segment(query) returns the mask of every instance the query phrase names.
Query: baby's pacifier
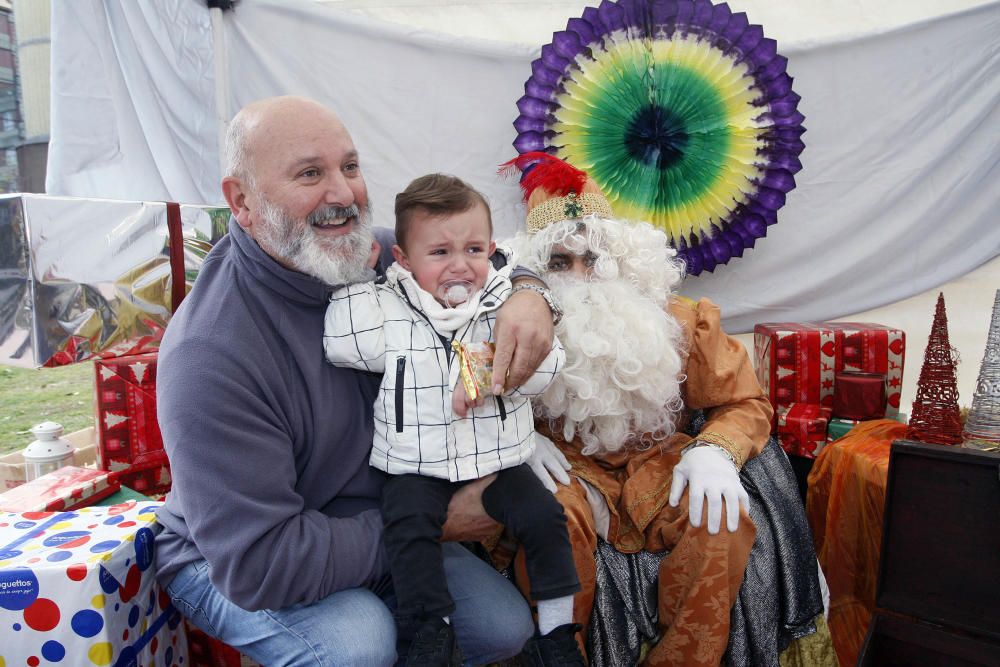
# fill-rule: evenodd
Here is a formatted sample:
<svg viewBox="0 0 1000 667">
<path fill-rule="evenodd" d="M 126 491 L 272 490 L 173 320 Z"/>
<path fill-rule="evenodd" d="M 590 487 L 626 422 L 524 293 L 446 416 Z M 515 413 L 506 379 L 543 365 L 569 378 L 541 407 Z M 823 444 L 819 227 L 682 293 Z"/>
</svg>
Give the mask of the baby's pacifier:
<svg viewBox="0 0 1000 667">
<path fill-rule="evenodd" d="M 467 302 L 474 292 L 474 286 L 470 281 L 464 280 L 451 280 L 444 283 L 438 288 L 436 296 L 440 302 L 449 307 L 456 307 Z"/>
</svg>

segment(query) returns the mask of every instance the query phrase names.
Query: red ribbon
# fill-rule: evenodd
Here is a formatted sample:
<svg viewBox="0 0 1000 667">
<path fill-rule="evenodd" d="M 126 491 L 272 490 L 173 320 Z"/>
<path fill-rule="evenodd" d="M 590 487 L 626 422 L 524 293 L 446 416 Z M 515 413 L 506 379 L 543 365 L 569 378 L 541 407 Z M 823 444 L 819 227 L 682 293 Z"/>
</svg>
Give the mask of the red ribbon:
<svg viewBox="0 0 1000 667">
<path fill-rule="evenodd" d="M 176 313 L 177 309 L 186 295 L 186 283 L 184 267 L 183 244 L 183 235 L 181 222 L 180 205 L 175 202 L 166 202 L 169 254 L 171 277 L 171 298 L 172 312 Z"/>
</svg>

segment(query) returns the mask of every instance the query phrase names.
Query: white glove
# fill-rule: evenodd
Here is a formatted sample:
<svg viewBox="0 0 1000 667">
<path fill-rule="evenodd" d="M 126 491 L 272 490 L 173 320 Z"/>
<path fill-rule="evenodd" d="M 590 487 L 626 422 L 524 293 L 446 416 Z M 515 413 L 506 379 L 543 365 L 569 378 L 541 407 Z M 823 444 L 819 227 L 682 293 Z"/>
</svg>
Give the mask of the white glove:
<svg viewBox="0 0 1000 667">
<path fill-rule="evenodd" d="M 740 504 L 749 512 L 749 497 L 741 483 L 735 466 L 726 454 L 710 446 L 697 446 L 685 451 L 673 472 L 673 479 L 669 497 L 669 504 L 674 507 L 678 505 L 686 485 L 690 484 L 689 495 L 689 522 L 696 528 L 701 525 L 704 501 L 708 500 L 708 516 L 707 529 L 710 534 L 717 534 L 720 528 L 723 497 L 726 505 L 726 524 L 729 532 L 736 532 L 740 517 L 739 508 Z"/>
<path fill-rule="evenodd" d="M 605 498 L 599 490 L 584 480 L 577 478 L 577 482 L 585 489 L 587 501 L 592 513 L 595 531 L 604 540 L 607 542 L 610 524 L 610 512 Z"/>
<path fill-rule="evenodd" d="M 564 455 L 550 439 L 535 432 L 535 450 L 528 460 L 528 464 L 547 490 L 553 493 L 557 492 L 556 481 L 564 485 L 570 485 L 570 478 L 568 472 L 571 466 Z"/>
</svg>

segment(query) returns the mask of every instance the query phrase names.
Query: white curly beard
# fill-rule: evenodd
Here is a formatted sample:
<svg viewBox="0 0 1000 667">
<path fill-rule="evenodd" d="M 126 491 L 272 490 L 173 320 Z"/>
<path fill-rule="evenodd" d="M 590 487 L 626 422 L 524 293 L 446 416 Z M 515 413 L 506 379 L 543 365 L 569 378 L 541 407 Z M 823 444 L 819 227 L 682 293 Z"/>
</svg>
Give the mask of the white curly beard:
<svg viewBox="0 0 1000 667">
<path fill-rule="evenodd" d="M 578 438 L 583 442 L 583 454 L 614 453 L 629 445 L 640 446 L 636 436 L 653 432 L 664 438 L 674 433 L 676 417 L 683 408 L 681 385 L 686 353 L 682 328 L 665 310 L 665 301 L 644 294 L 628 279 L 583 279 L 551 273 L 544 277 L 565 312 L 556 332 L 567 352 L 566 366 L 545 393 L 534 401 L 536 413 L 553 424 L 562 419 L 562 435 L 568 441 Z"/>
</svg>

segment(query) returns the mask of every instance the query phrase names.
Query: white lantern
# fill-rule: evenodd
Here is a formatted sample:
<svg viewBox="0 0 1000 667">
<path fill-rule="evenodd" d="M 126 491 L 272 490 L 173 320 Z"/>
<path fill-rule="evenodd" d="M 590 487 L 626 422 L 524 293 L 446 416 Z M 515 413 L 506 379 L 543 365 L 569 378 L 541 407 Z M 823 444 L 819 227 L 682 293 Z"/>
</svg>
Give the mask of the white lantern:
<svg viewBox="0 0 1000 667">
<path fill-rule="evenodd" d="M 37 438 L 21 453 L 25 463 L 26 481 L 30 481 L 55 470 L 73 463 L 74 447 L 71 443 L 61 437 L 64 431 L 63 426 L 54 422 L 43 422 L 30 429 L 31 433 Z"/>
</svg>

